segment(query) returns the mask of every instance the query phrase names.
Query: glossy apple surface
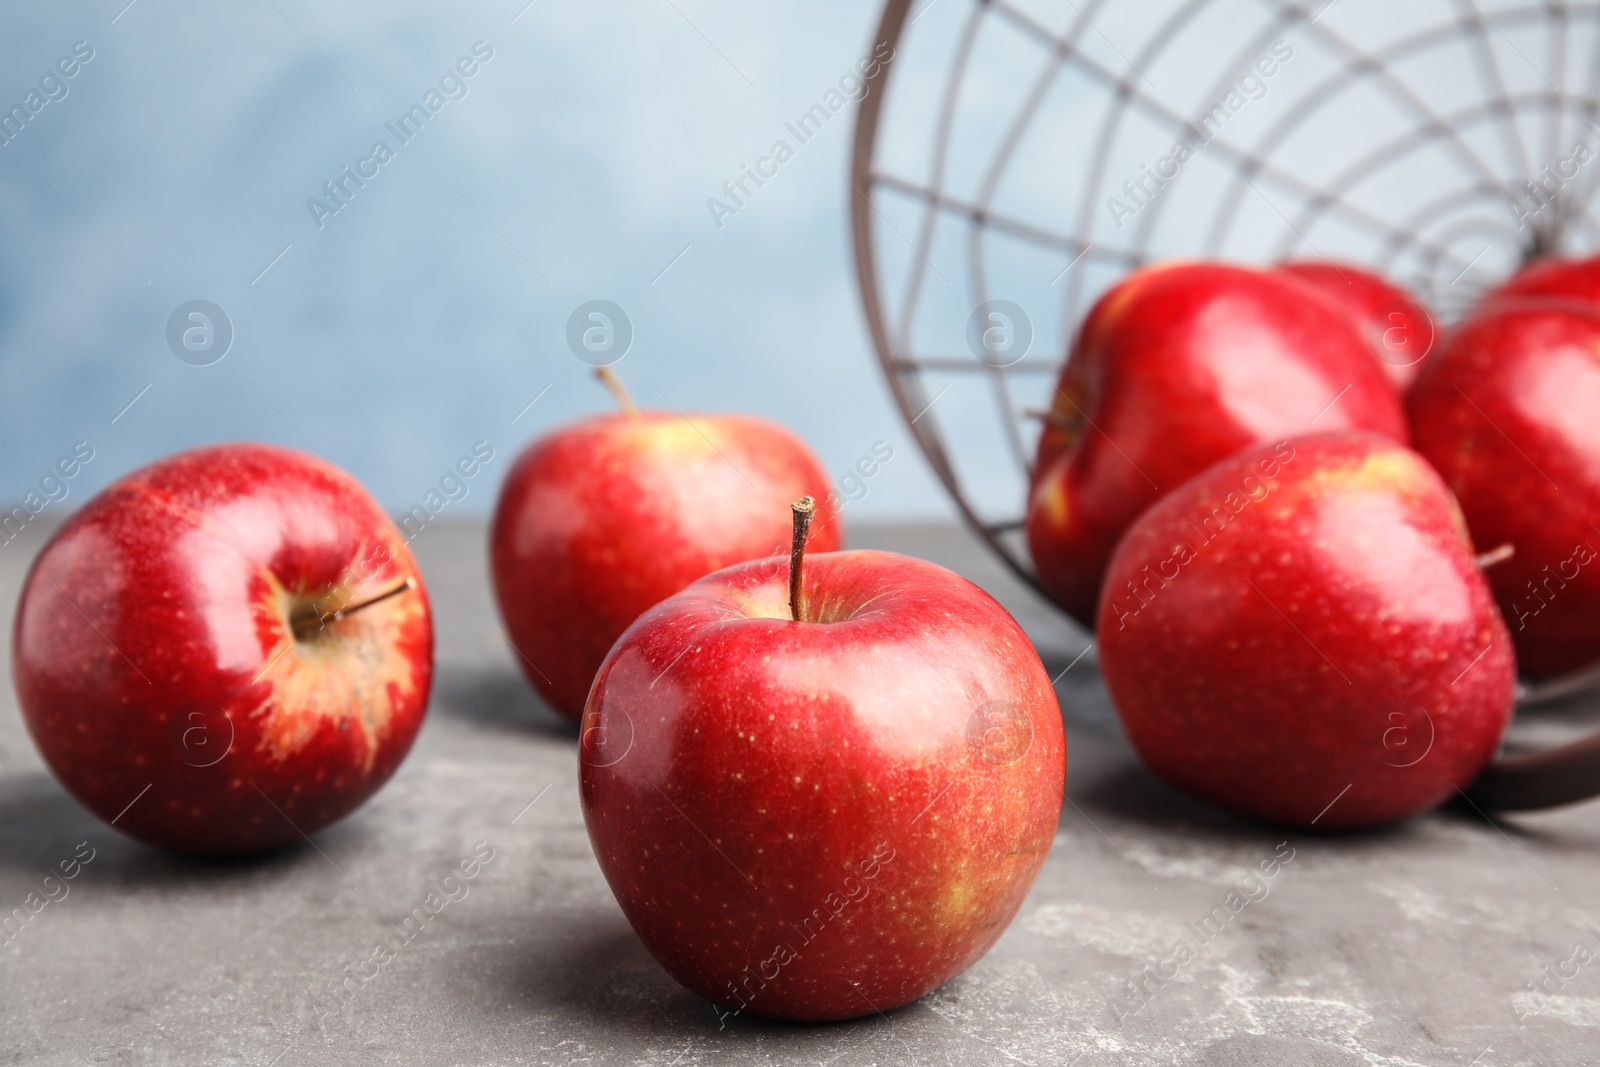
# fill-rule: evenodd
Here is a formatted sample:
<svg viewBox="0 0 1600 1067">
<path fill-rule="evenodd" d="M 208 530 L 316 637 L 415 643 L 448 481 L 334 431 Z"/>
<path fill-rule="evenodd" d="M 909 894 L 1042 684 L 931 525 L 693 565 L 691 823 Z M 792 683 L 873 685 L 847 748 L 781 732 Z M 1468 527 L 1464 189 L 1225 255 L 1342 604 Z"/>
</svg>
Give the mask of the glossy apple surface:
<svg viewBox="0 0 1600 1067">
<path fill-rule="evenodd" d="M 611 645 L 642 612 L 701 577 L 732 564 L 788 552 L 790 501 L 809 494 L 819 502 L 811 543 L 820 552 L 840 547 L 842 530 L 823 468 L 803 442 L 778 424 L 738 415 L 684 417 L 676 413 L 641 411 L 637 415 L 607 414 L 564 427 L 534 443 L 517 459 L 502 489 L 491 529 L 491 568 L 499 609 L 527 679 L 557 711 L 574 719 L 580 716 L 593 678 Z"/>
<path fill-rule="evenodd" d="M 348 475 L 318 459 L 270 445 L 230 444 L 180 453 L 130 474 L 94 497 L 52 536 L 35 561 L 20 597 L 13 634 L 13 675 L 25 722 L 44 759 L 69 792 L 104 821 L 147 843 L 185 852 L 219 854 L 251 852 L 298 840 L 352 811 L 389 779 L 409 749 L 425 714 L 432 672 L 432 627 L 428 600 L 415 563 L 393 524 Z M 402 591 L 341 617 L 334 613 L 396 588 Z"/>
<path fill-rule="evenodd" d="M 1399 399 L 1362 339 L 1337 310 L 1300 282 L 1271 273 L 1218 264 L 1182 263 L 1142 270 L 1106 293 L 1087 316 L 1052 399 L 1051 420 L 1041 438 L 1025 528 L 1039 580 L 1056 601 L 1083 624 L 1092 624 L 1105 567 L 1122 533 L 1146 507 L 1216 461 L 1264 440 L 1315 430 L 1366 429 L 1407 441 L 1407 430 Z"/>
<path fill-rule="evenodd" d="M 1401 393 L 1410 386 L 1438 339 L 1435 319 L 1413 293 L 1377 274 L 1351 264 L 1314 260 L 1282 263 L 1277 270 L 1310 285 L 1339 308 L 1352 328 L 1362 336 L 1393 384 Z"/>
<path fill-rule="evenodd" d="M 1113 561 L 1099 615 L 1101 671 L 1138 755 L 1158 776 L 1198 797 L 1239 813 L 1287 824 L 1328 828 L 1366 826 L 1403 819 L 1452 798 L 1493 757 L 1511 710 L 1515 684 L 1513 648 L 1454 502 L 1437 474 L 1414 452 L 1372 434 L 1303 437 L 1257 448 L 1221 462 L 1154 506 L 1130 530 Z"/>
<path fill-rule="evenodd" d="M 931 563 L 882 552 L 858 551 L 807 556 L 803 573 L 810 607 L 803 622 L 788 616 L 786 560 L 744 564 L 707 577 L 646 613 L 617 644 L 599 674 L 585 713 L 580 745 L 582 806 L 594 851 L 622 909 L 652 954 L 678 981 L 730 1012 L 813 1021 L 872 1015 L 911 1002 L 970 966 L 992 946 L 1015 914 L 1051 846 L 1062 800 L 1065 752 L 1059 705 L 1033 646 L 1004 609 L 971 583 Z"/>
<path fill-rule="evenodd" d="M 1600 565 L 1594 564 L 1600 545 L 1600 497 L 1600 311 L 1572 301 L 1519 300 L 1494 306 L 1460 326 L 1421 377 L 1408 400 L 1417 446 L 1439 471 L 1459 499 L 1474 540 L 1483 552 L 1511 543 L 1516 554 L 1487 571 L 1515 642 L 1522 671 L 1535 677 L 1562 673 L 1600 661 Z"/>
</svg>

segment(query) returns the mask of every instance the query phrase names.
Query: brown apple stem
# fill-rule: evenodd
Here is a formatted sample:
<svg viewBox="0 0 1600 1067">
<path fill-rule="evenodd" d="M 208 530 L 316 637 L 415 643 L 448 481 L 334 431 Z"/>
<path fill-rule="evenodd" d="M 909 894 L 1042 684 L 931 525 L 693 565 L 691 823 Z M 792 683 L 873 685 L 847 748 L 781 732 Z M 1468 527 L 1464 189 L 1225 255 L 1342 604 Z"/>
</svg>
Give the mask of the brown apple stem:
<svg viewBox="0 0 1600 1067">
<path fill-rule="evenodd" d="M 1513 543 L 1506 543 L 1490 551 L 1476 556 L 1476 564 L 1483 571 L 1495 565 L 1511 559 L 1515 553 L 1515 549 Z"/>
<path fill-rule="evenodd" d="M 801 498 L 791 505 L 793 516 L 793 535 L 791 551 L 789 579 L 789 605 L 793 621 L 804 621 L 806 617 L 806 605 L 802 577 L 803 558 L 810 527 L 815 510 L 815 500 L 809 495 Z"/>
<path fill-rule="evenodd" d="M 1073 419 L 1052 410 L 1034 409 L 1024 409 L 1024 415 L 1061 430 L 1074 431 L 1078 428 Z"/>
<path fill-rule="evenodd" d="M 364 601 L 354 604 L 342 606 L 334 611 L 307 616 L 291 623 L 296 639 L 301 640 L 330 623 L 389 599 L 413 588 L 415 583 L 408 577 L 400 583 Z"/>
<path fill-rule="evenodd" d="M 621 411 L 629 418 L 637 418 L 639 413 L 637 406 L 621 379 L 608 365 L 596 368 L 595 375 L 611 393 Z"/>
</svg>

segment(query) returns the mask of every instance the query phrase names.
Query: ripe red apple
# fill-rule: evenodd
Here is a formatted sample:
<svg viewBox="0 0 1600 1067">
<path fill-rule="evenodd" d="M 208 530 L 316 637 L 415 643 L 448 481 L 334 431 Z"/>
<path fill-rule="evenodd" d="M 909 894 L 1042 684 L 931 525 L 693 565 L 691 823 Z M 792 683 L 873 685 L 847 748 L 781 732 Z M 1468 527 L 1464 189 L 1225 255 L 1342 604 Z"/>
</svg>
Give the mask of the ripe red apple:
<svg viewBox="0 0 1600 1067">
<path fill-rule="evenodd" d="M 591 692 L 581 732 L 581 799 L 592 846 L 620 906 L 651 953 L 678 981 L 733 1013 L 818 1022 L 869 1015 L 911 1002 L 970 966 L 992 946 L 1015 914 L 1051 846 L 1062 800 L 1065 752 L 1060 712 L 1047 674 L 1022 630 L 994 600 L 966 580 L 931 563 L 879 551 L 852 551 L 761 561 L 729 568 L 700 580 L 641 616 L 610 652 Z M 793 572 L 803 572 L 799 597 L 789 592 Z"/>
<path fill-rule="evenodd" d="M 403 538 L 371 498 L 342 471 L 314 457 L 267 445 L 229 444 L 181 453 L 129 474 L 92 499 L 51 537 L 32 566 L 19 601 L 13 634 L 13 674 L 24 720 L 46 762 L 70 793 L 98 816 L 146 843 L 191 853 L 242 854 L 298 840 L 354 810 L 391 776 L 411 746 L 426 709 L 432 673 L 432 624 L 427 594 Z"/>
<path fill-rule="evenodd" d="M 1362 336 L 1397 390 L 1404 392 L 1415 378 L 1438 338 L 1434 319 L 1415 295 L 1381 276 L 1351 264 L 1318 260 L 1285 262 L 1277 270 L 1310 285 L 1337 306 L 1352 327 Z"/>
<path fill-rule="evenodd" d="M 1453 498 L 1422 456 L 1377 435 L 1347 433 L 1306 437 L 1258 447 L 1221 462 L 1156 504 L 1138 520 L 1115 552 L 1100 608 L 1098 636 L 1102 671 L 1131 742 L 1152 771 L 1183 790 L 1234 811 L 1287 824 L 1353 828 L 1395 821 L 1435 806 L 1469 783 L 1494 755 L 1511 711 L 1516 681 L 1513 649 Z"/>
<path fill-rule="evenodd" d="M 789 540 L 788 503 L 806 493 L 822 499 L 815 538 L 820 549 L 838 548 L 843 536 L 825 470 L 804 443 L 781 425 L 742 415 L 695 415 L 634 409 L 629 401 L 621 413 L 597 416 L 560 429 L 533 443 L 515 462 L 500 493 L 491 531 L 491 568 L 497 600 L 525 676 L 558 713 L 578 719 L 598 668 L 618 636 L 646 609 L 716 569 L 783 551 Z"/>
<path fill-rule="evenodd" d="M 1569 300 L 1527 299 L 1496 304 L 1457 328 L 1417 382 L 1408 398 L 1417 447 L 1433 464 L 1459 499 L 1474 540 L 1484 550 L 1510 543 L 1515 555 L 1489 570 L 1489 578 L 1510 629 L 1523 673 L 1540 676 L 1562 673 L 1600 661 L 1600 566 L 1593 566 L 1600 548 L 1600 361 L 1600 309 Z"/>
<path fill-rule="evenodd" d="M 1360 337 L 1335 308 L 1303 284 L 1281 275 L 1219 264 L 1179 263 L 1137 272 L 1102 297 L 1085 320 L 1057 388 L 1041 442 L 1025 527 L 1039 581 L 1058 603 L 1085 625 L 1092 624 L 1104 569 L 1115 545 L 1131 522 L 1152 502 L 1220 459 L 1261 441 L 1316 429 L 1368 429 L 1407 441 L 1405 418 L 1396 394 Z"/>
<path fill-rule="evenodd" d="M 1536 260 L 1525 266 L 1502 285 L 1485 295 L 1481 307 L 1485 308 L 1504 301 L 1531 298 L 1567 298 L 1600 305 L 1600 256 L 1582 259 L 1544 258 Z"/>
</svg>

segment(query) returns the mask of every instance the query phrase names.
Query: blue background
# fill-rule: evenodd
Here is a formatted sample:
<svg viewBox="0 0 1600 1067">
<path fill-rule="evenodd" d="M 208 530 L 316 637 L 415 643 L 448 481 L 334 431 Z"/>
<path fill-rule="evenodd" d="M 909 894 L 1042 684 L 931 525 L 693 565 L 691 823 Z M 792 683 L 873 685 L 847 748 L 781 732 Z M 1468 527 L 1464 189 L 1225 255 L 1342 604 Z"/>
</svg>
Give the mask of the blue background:
<svg viewBox="0 0 1600 1067">
<path fill-rule="evenodd" d="M 838 478 L 880 439 L 896 451 L 851 513 L 864 518 L 934 517 L 952 513 L 890 403 L 866 337 L 849 254 L 845 175 L 855 107 L 842 111 L 719 230 L 705 202 L 768 149 L 868 51 L 877 5 L 837 1 L 745 5 L 721 0 L 501 0 L 390 10 L 391 4 L 258 0 L 223 6 L 116 0 L 110 3 L 8 6 L 0 39 L 0 107 L 10 109 L 80 40 L 95 56 L 0 154 L 0 499 L 18 501 L 78 439 L 96 450 L 56 517 L 117 476 L 168 452 L 214 440 L 259 439 L 317 451 L 356 474 L 390 510 L 409 509 L 475 441 L 489 441 L 498 456 L 450 516 L 485 515 L 514 452 L 540 432 L 611 403 L 563 340 L 568 316 L 583 301 L 605 297 L 628 310 L 637 338 L 619 369 L 642 404 L 762 413 L 800 431 Z M 194 298 L 222 306 L 237 332 L 226 358 L 201 368 L 176 359 L 164 339 L 169 315 Z M 494 54 L 409 145 L 384 130 L 481 39 Z M 319 230 L 306 202 L 382 137 L 397 155 Z"/>
</svg>

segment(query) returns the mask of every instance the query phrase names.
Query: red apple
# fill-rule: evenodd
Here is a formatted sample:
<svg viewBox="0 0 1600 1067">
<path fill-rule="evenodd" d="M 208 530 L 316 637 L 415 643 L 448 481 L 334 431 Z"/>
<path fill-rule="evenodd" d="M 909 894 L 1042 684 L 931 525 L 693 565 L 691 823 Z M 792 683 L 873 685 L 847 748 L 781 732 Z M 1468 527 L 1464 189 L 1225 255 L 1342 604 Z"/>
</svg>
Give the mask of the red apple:
<svg viewBox="0 0 1600 1067">
<path fill-rule="evenodd" d="M 1600 661 L 1600 566 L 1592 566 L 1600 549 L 1600 354 L 1600 309 L 1574 301 L 1529 299 L 1497 304 L 1458 327 L 1415 385 L 1408 401 L 1418 449 L 1434 464 L 1458 498 L 1475 542 L 1484 551 L 1510 543 L 1515 555 L 1489 570 L 1489 578 L 1516 644 L 1522 671 L 1536 677 L 1564 672 Z"/>
<path fill-rule="evenodd" d="M 1600 304 L 1600 256 L 1583 259 L 1545 258 L 1536 260 L 1524 267 L 1499 287 L 1486 294 L 1481 305 L 1486 308 L 1495 303 L 1526 298 L 1562 298 L 1582 301 L 1591 304 Z"/>
<path fill-rule="evenodd" d="M 1258 447 L 1221 462 L 1156 504 L 1135 523 L 1113 558 L 1099 614 L 1099 653 L 1104 677 L 1133 745 L 1153 772 L 1189 793 L 1237 812 L 1298 826 L 1353 827 L 1391 822 L 1433 807 L 1470 782 L 1494 755 L 1512 708 L 1516 673 L 1511 643 L 1454 501 L 1438 476 L 1418 454 L 1377 435 L 1348 433 L 1307 437 Z"/>
<path fill-rule="evenodd" d="M 821 498 L 815 541 L 821 549 L 839 548 L 843 536 L 825 470 L 802 441 L 780 425 L 747 416 L 628 410 L 576 422 L 533 443 L 516 461 L 502 489 L 491 529 L 491 567 L 497 600 L 525 676 L 558 713 L 577 719 L 602 660 L 623 631 L 645 610 L 714 570 L 783 551 L 789 540 L 788 503 L 806 493 Z"/>
<path fill-rule="evenodd" d="M 1033 560 L 1042 585 L 1063 608 L 1086 625 L 1092 623 L 1105 566 L 1122 533 L 1146 507 L 1216 461 L 1256 443 L 1314 429 L 1367 429 L 1407 441 L 1406 421 L 1396 394 L 1362 340 L 1336 309 L 1302 283 L 1276 274 L 1217 264 L 1185 263 L 1150 268 L 1133 275 L 1103 296 L 1086 318 L 1060 380 L 1040 443 L 1026 526 Z"/>
<path fill-rule="evenodd" d="M 13 633 L 13 674 L 24 719 L 45 760 L 66 788 L 96 815 L 141 841 L 189 853 L 228 854 L 262 850 L 300 839 L 354 810 L 389 778 L 409 750 L 426 710 L 432 673 L 432 619 L 421 577 L 402 537 L 373 500 L 342 471 L 316 458 L 264 444 L 231 444 L 186 451 L 136 471 L 95 496 L 51 537 L 32 566 L 19 601 Z"/>
<path fill-rule="evenodd" d="M 789 609 L 789 567 L 782 558 L 739 565 L 702 579 L 649 611 L 632 626 L 609 654 L 591 692 L 581 733 L 581 799 L 592 846 L 620 906 L 651 953 L 680 983 L 734 1013 L 816 1022 L 870 1015 L 909 1003 L 969 967 L 993 945 L 1015 914 L 1051 846 L 1062 800 L 1065 752 L 1060 712 L 1048 677 L 1023 631 L 995 601 L 965 579 L 930 563 L 876 550 L 806 556 L 798 622 Z"/>
<path fill-rule="evenodd" d="M 1414 294 L 1378 275 L 1354 265 L 1317 260 L 1282 263 L 1277 270 L 1310 285 L 1333 303 L 1356 331 L 1364 337 L 1394 386 L 1403 392 L 1415 378 L 1438 338 L 1435 320 Z"/>
</svg>

